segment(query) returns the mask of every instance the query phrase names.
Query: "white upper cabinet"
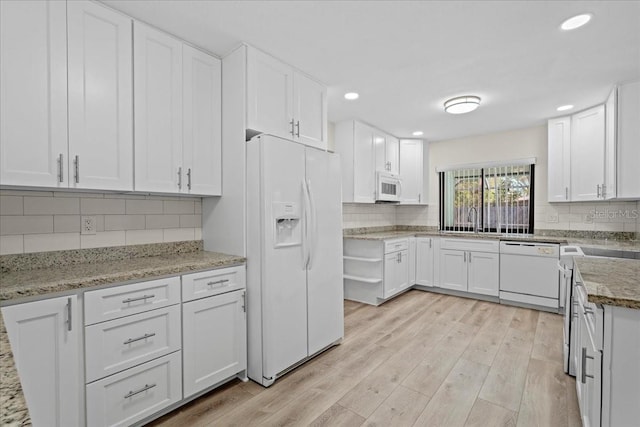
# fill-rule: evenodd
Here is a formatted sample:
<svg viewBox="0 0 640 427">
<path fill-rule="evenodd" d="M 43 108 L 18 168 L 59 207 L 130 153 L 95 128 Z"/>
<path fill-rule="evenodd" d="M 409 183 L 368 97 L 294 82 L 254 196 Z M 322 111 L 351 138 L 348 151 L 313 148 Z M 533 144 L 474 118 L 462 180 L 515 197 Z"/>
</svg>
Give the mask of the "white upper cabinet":
<svg viewBox="0 0 640 427">
<path fill-rule="evenodd" d="M 247 120 L 246 125 L 248 138 L 260 133 L 266 133 L 301 142 L 301 143 L 327 150 L 327 110 L 326 87 L 290 66 L 250 46 L 247 50 Z"/>
<path fill-rule="evenodd" d="M 616 145 L 616 197 L 620 199 L 640 199 L 640 168 L 638 167 L 640 159 L 640 81 L 620 85 L 617 90 L 616 116 L 617 120 L 615 141 Z"/>
<path fill-rule="evenodd" d="M 427 198 L 425 193 L 426 187 L 424 169 L 424 149 L 422 140 L 400 140 L 400 162 L 401 194 L 401 204 L 411 204 L 415 205 L 427 203 Z"/>
<path fill-rule="evenodd" d="M 183 192 L 201 195 L 222 195 L 221 130 L 221 60 L 189 46 L 183 45 L 183 94 L 184 98 L 183 119 L 183 166 L 186 170 L 186 187 L 183 185 Z"/>
<path fill-rule="evenodd" d="M 68 187 L 67 96 L 67 50 L 66 2 L 46 1 L 0 1 L 0 185 L 21 185 L 45 187 Z"/>
<path fill-rule="evenodd" d="M 135 191 L 145 191 L 171 193 L 180 192 L 186 171 L 181 168 L 182 153 L 182 42 L 162 32 L 135 21 L 134 30 L 134 73 L 135 137 Z"/>
<path fill-rule="evenodd" d="M 548 202 L 563 202 L 570 201 L 570 181 L 571 177 L 570 170 L 571 161 L 570 156 L 571 130 L 571 117 L 561 117 L 563 118 L 553 119 L 548 121 Z"/>
<path fill-rule="evenodd" d="M 68 91 L 70 188 L 80 188 L 133 191 L 133 152 L 132 67 L 132 20 L 125 16 L 92 2 L 82 1 L 67 2 L 68 24 Z"/>
<path fill-rule="evenodd" d="M 400 156 L 399 149 L 400 146 L 399 139 L 373 128 L 373 137 L 375 152 L 375 167 L 376 171 L 381 171 L 395 174 L 399 174 L 399 160 Z"/>
<path fill-rule="evenodd" d="M 350 120 L 336 123 L 335 128 L 335 151 L 340 154 L 342 171 L 342 202 L 375 203 L 375 162 L 374 139 L 374 128 L 359 122 Z"/>
<path fill-rule="evenodd" d="M 605 109 L 603 104 L 571 116 L 571 201 L 588 201 L 602 199 L 602 187 L 604 183 L 604 160 L 605 152 L 604 148 L 605 136 Z"/>
<path fill-rule="evenodd" d="M 386 159 L 388 166 L 387 170 L 391 173 L 398 175 L 400 171 L 400 161 L 399 163 L 400 155 L 400 144 L 399 139 L 394 137 L 390 135 L 386 135 Z"/>
</svg>

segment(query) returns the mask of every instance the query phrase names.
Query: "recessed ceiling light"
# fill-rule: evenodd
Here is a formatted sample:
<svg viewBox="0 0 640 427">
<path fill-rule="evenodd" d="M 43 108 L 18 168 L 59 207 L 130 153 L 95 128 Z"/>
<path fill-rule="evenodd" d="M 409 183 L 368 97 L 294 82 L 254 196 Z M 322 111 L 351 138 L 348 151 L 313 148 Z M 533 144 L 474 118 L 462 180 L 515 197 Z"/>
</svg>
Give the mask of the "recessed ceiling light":
<svg viewBox="0 0 640 427">
<path fill-rule="evenodd" d="M 592 15 L 588 13 L 586 14 L 582 14 L 574 16 L 564 21 L 561 25 L 561 29 L 567 31 L 571 30 L 576 29 L 586 24 L 592 19 Z"/>
<path fill-rule="evenodd" d="M 454 114 L 462 114 L 467 113 L 473 111 L 478 108 L 481 100 L 479 96 L 468 95 L 467 96 L 463 96 L 452 98 L 448 100 L 444 103 L 444 110 L 449 113 Z"/>
<path fill-rule="evenodd" d="M 575 105 L 564 105 L 557 108 L 557 111 L 564 111 L 569 110 L 575 107 L 573 106 Z"/>
<path fill-rule="evenodd" d="M 347 92 L 349 93 L 345 93 L 344 98 L 348 100 L 355 100 L 359 98 L 359 94 L 355 92 Z"/>
<path fill-rule="evenodd" d="M 421 136 L 423 135 L 423 131 L 416 131 L 411 134 L 414 136 Z"/>
</svg>

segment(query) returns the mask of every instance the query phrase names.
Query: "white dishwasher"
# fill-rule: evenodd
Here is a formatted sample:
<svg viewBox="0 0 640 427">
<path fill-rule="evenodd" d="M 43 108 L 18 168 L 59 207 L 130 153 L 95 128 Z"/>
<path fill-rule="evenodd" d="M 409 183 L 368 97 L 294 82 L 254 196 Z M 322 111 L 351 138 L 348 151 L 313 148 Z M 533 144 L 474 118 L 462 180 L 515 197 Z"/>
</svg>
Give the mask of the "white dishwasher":
<svg viewBox="0 0 640 427">
<path fill-rule="evenodd" d="M 499 294 L 501 302 L 521 304 L 534 306 L 557 312 L 559 308 L 559 273 L 558 269 L 559 251 L 559 244 L 509 241 L 500 241 L 500 290 Z"/>
</svg>

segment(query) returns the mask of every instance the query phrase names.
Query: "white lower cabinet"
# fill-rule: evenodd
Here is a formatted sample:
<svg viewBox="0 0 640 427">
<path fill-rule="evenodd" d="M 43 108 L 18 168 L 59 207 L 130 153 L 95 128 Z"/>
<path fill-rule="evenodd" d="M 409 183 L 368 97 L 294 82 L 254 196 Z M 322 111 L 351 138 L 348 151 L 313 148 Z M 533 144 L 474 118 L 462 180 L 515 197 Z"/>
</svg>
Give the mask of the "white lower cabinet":
<svg viewBox="0 0 640 427">
<path fill-rule="evenodd" d="M 448 289 L 497 297 L 499 293 L 499 245 L 498 241 L 474 239 L 475 240 L 453 239 L 442 239 L 439 257 L 439 287 Z"/>
<path fill-rule="evenodd" d="M 389 254 L 385 254 L 383 290 L 383 298 L 388 298 L 405 289 L 409 286 L 409 274 L 408 265 L 409 257 L 408 250 L 401 250 L 403 251 L 394 252 Z"/>
<path fill-rule="evenodd" d="M 440 254 L 440 279 L 439 286 L 443 288 L 467 292 L 467 259 L 466 261 L 467 252 L 455 250 L 441 249 Z"/>
<path fill-rule="evenodd" d="M 240 290 L 211 297 L 200 299 L 183 304 L 183 350 L 184 364 L 183 381 L 185 398 L 204 390 L 246 369 L 247 360 L 245 290 Z"/>
<path fill-rule="evenodd" d="M 468 252 L 468 292 L 493 296 L 499 296 L 499 254 L 495 253 L 473 252 Z"/>
<path fill-rule="evenodd" d="M 173 353 L 105 378 L 87 385 L 86 391 L 87 409 L 87 426 L 128 426 L 153 414 L 182 399 L 181 379 L 182 375 L 181 361 L 181 351 Z"/>
<path fill-rule="evenodd" d="M 438 239 L 429 237 L 418 237 L 416 240 L 416 253 L 415 276 L 415 284 L 417 285 L 433 287 L 437 281 L 435 273 L 437 265 L 435 261 L 436 259 L 435 254 L 439 252 L 437 248 L 439 241 Z"/>
<path fill-rule="evenodd" d="M 79 345 L 80 327 L 77 296 L 72 295 L 10 306 L 1 309 L 10 342 L 13 355 L 32 423 L 36 426 L 51 426 L 70 427 L 82 425 L 81 418 L 82 413 L 80 388 L 81 354 Z"/>
</svg>

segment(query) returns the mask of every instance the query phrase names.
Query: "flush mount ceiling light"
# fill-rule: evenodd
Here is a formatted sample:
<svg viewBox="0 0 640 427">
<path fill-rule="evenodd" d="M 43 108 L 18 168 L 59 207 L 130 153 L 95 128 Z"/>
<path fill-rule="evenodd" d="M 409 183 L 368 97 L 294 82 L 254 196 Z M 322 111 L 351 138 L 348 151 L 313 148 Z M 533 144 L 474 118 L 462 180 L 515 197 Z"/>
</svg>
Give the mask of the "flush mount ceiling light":
<svg viewBox="0 0 640 427">
<path fill-rule="evenodd" d="M 564 111 L 569 110 L 575 107 L 573 106 L 575 105 L 564 105 L 557 108 L 557 111 Z"/>
<path fill-rule="evenodd" d="M 468 95 L 467 96 L 463 96 L 452 98 L 448 100 L 444 103 L 444 110 L 449 113 L 454 114 L 462 114 L 470 112 L 476 109 L 479 105 L 481 100 L 479 96 Z"/>
<path fill-rule="evenodd" d="M 579 28 L 586 24 L 592 19 L 592 15 L 588 13 L 584 14 L 577 15 L 567 19 L 561 24 L 560 29 L 567 31 Z"/>
<path fill-rule="evenodd" d="M 344 98 L 348 100 L 355 100 L 359 98 L 359 94 L 355 92 L 347 92 L 349 93 L 345 93 Z"/>
<path fill-rule="evenodd" d="M 414 136 L 421 136 L 423 135 L 423 131 L 416 131 L 411 134 Z"/>
</svg>

